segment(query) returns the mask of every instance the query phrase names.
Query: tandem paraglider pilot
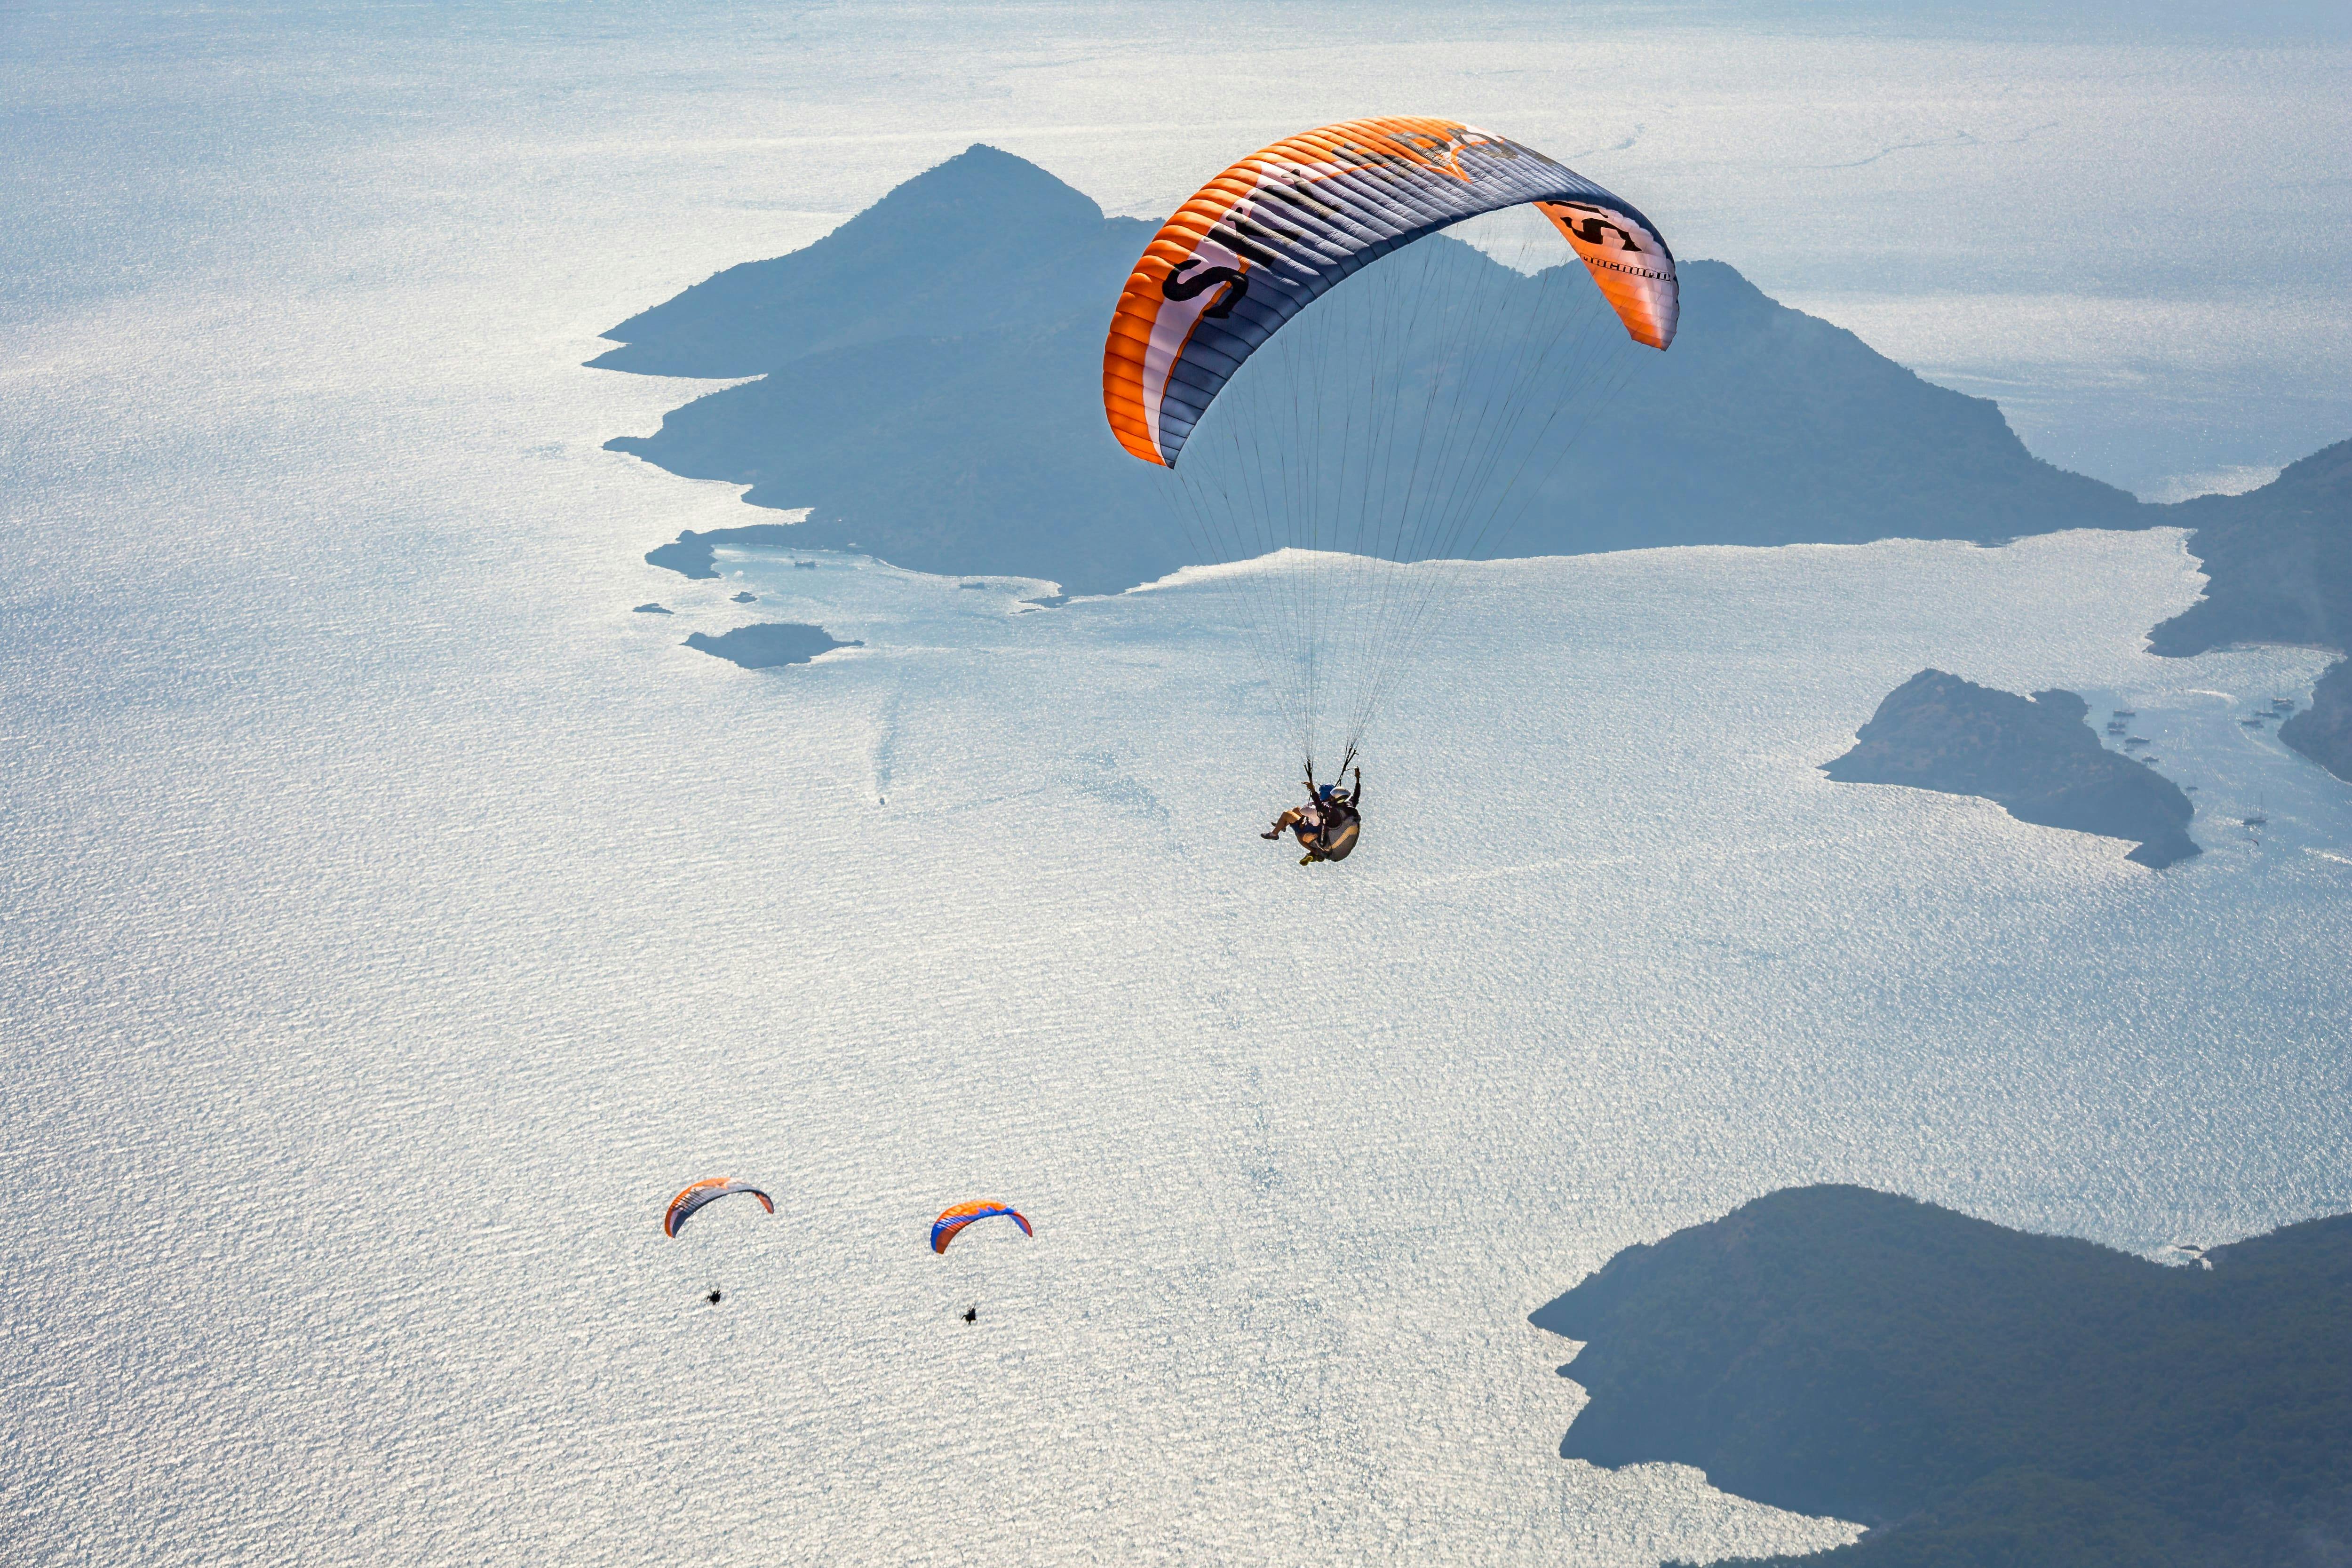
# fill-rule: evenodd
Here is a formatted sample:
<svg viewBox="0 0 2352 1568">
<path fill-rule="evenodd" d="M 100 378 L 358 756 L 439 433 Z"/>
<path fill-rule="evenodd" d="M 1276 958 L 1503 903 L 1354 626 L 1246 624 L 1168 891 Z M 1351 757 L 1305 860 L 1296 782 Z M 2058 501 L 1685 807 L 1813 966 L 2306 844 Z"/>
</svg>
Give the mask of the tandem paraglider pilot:
<svg viewBox="0 0 2352 1568">
<path fill-rule="evenodd" d="M 1356 742 L 1377 735 L 1381 703 L 1420 647 L 1416 630 L 1461 578 L 1436 563 L 1498 556 L 1527 497 L 1546 490 L 1576 431 L 1623 389 L 1619 354 L 1670 347 L 1680 320 L 1675 255 L 1661 230 L 1632 203 L 1530 146 L 1454 120 L 1392 115 L 1331 122 L 1262 146 L 1204 184 L 1159 226 L 1125 279 L 1103 341 L 1102 405 L 1108 430 L 1126 454 L 1165 476 L 1164 498 L 1188 519 L 1185 560 L 1214 567 L 1266 661 L 1295 755 L 1307 760 L 1309 798 L 1265 835 L 1296 832 L 1307 865 L 1344 858 L 1356 844 L 1360 793 L 1340 791 Z M 1456 223 L 1504 213 L 1541 249 L 1482 259 L 1437 236 Z M 1408 448 L 1415 465 L 1412 482 L 1368 481 L 1362 464 L 1332 454 Z M 1348 743 L 1331 789 L 1313 785 L 1318 735 Z M 1324 438 L 1325 407 L 1360 408 L 1367 435 Z M 1315 301 L 1344 286 L 1353 289 L 1354 316 L 1315 314 Z M 1326 326 L 1343 320 L 1373 327 L 1295 332 L 1301 317 Z M 1422 334 L 1424 321 L 1461 334 L 1448 347 Z M 1429 364 L 1454 367 L 1420 388 Z"/>
<path fill-rule="evenodd" d="M 1305 805 L 1286 810 L 1261 837 L 1270 840 L 1278 839 L 1286 830 L 1294 832 L 1299 846 L 1306 851 L 1299 863 L 1303 866 L 1318 862 L 1343 860 L 1354 849 L 1360 836 L 1360 770 L 1356 768 L 1353 792 L 1331 784 L 1317 785 L 1310 777 L 1305 784 L 1308 794 Z"/>
</svg>

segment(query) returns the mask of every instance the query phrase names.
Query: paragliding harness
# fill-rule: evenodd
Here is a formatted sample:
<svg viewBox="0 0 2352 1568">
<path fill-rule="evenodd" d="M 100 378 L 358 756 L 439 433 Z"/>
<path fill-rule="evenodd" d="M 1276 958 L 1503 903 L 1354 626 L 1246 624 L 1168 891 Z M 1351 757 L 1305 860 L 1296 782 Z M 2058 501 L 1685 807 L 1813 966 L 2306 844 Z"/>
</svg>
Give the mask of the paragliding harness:
<svg viewBox="0 0 2352 1568">
<path fill-rule="evenodd" d="M 1361 828 L 1358 806 L 1360 795 L 1360 768 L 1357 769 L 1357 790 L 1345 799 L 1334 798 L 1335 784 L 1316 788 L 1311 758 L 1307 767 L 1307 780 L 1319 805 L 1323 826 L 1301 864 L 1345 859 L 1357 845 Z M 1337 777 L 1344 780 L 1356 752 L 1351 745 L 1344 755 Z"/>
</svg>

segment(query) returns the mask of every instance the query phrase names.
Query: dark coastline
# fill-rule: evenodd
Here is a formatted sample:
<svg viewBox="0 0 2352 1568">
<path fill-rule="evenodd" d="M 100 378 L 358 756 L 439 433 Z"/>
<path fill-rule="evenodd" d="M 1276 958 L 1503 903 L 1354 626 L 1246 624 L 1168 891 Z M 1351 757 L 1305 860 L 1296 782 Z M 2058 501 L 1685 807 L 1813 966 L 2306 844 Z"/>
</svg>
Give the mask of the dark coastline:
<svg viewBox="0 0 2352 1568">
<path fill-rule="evenodd" d="M 1586 1344 L 1562 1371 L 1591 1394 L 1562 1443 L 1562 1456 L 1608 1467 L 1656 1461 L 1696 1465 L 1717 1488 L 1784 1508 L 1870 1525 L 1857 1544 L 1797 1562 L 1897 1565 L 2026 1563 L 2067 1568 L 2128 1563 L 2274 1567 L 2341 1559 L 2306 1553 L 2311 1543 L 2352 1540 L 2352 1337 L 2342 1331 L 2352 1271 L 2352 1215 L 2314 1220 L 2205 1253 L 2210 1267 L 2168 1268 L 2084 1241 L 2022 1233 L 1908 1199 L 1844 1185 L 1775 1192 L 1721 1218 L 1627 1250 L 1531 1317 L 1535 1325 Z"/>
<path fill-rule="evenodd" d="M 2174 524 L 2193 528 L 2187 548 L 2200 559 L 2209 580 L 2204 597 L 2150 633 L 2149 650 L 2165 657 L 2184 657 L 2237 644 L 2273 643 L 2352 650 L 2352 441 L 2346 440 L 2291 465 L 2270 484 L 2242 495 L 2201 497 L 2168 509 Z M 2347 782 L 2352 782 L 2352 660 L 2339 659 L 2317 681 L 2312 707 L 2280 727 L 2280 740 Z"/>
</svg>

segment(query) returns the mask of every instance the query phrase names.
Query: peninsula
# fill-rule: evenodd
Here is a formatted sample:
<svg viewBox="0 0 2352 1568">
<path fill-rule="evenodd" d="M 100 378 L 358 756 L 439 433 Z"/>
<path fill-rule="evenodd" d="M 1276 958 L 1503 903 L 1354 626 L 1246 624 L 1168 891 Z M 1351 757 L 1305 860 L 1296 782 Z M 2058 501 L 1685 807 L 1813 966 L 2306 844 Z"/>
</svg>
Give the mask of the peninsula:
<svg viewBox="0 0 2352 1568">
<path fill-rule="evenodd" d="M 2343 1328 L 2352 1274 L 2352 1215 L 2312 1221 L 2204 1253 L 2207 1268 L 2169 1268 L 2080 1240 L 2025 1234 L 1908 1199 L 1845 1185 L 1775 1192 L 1714 1221 L 1625 1251 L 1531 1317 L 1535 1325 L 1585 1344 L 1562 1372 L 1591 1394 L 1561 1444 L 1563 1456 L 1609 1467 L 1663 1461 L 1700 1467 L 1717 1488 L 1788 1509 L 1869 1525 L 1856 1544 L 1796 1562 L 1898 1565 L 2282 1565 L 2323 1561 L 2352 1534 L 2352 1338 Z"/>
<path fill-rule="evenodd" d="M 688 579 L 715 579 L 719 574 L 714 563 L 716 548 L 784 549 L 798 542 L 793 532 L 793 525 L 770 523 L 701 531 L 684 530 L 674 542 L 649 552 L 645 558 L 647 563 L 673 571 Z"/>
<path fill-rule="evenodd" d="M 2200 851 L 2186 829 L 2194 809 L 2184 792 L 2153 770 L 2105 748 L 2085 722 L 2088 706 L 2074 692 L 2048 689 L 2030 699 L 1984 687 L 1932 668 L 1919 672 L 1883 700 L 1873 718 L 1857 731 L 1857 745 L 1822 768 L 1838 782 L 1895 784 L 1990 798 L 2021 821 L 2137 841 L 2126 858 L 2159 868 Z"/>
<path fill-rule="evenodd" d="M 2180 615 L 2157 626 L 2149 636 L 2151 652 L 2180 658 L 2235 643 L 2308 644 L 2352 653 L 2352 441 L 2347 439 L 2289 466 L 2270 484 L 2242 495 L 2201 497 L 2168 509 L 2175 524 L 2194 528 L 2187 546 L 2200 561 L 2210 581 L 2204 596 Z M 2312 706 L 2279 728 L 2279 739 L 2346 781 L 2352 782 L 2352 660 L 2340 659 L 2321 675 Z"/>
</svg>

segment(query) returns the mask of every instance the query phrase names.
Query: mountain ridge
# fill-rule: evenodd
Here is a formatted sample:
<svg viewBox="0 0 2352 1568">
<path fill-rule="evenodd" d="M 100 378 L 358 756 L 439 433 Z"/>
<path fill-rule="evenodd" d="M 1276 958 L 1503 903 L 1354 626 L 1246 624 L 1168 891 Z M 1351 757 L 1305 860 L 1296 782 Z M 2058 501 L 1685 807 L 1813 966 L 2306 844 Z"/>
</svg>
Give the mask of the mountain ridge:
<svg viewBox="0 0 2352 1568">
<path fill-rule="evenodd" d="M 612 329 L 620 345 L 591 363 L 639 373 L 763 378 L 697 399 L 671 414 L 656 435 L 607 443 L 677 473 L 747 484 L 751 505 L 812 509 L 794 537 L 811 548 L 859 549 L 920 571 L 1038 576 L 1086 594 L 1117 591 L 1186 565 L 1161 473 L 1120 453 L 1100 413 L 1100 351 L 1109 312 L 1152 226 L 1103 216 L 1092 201 L 1022 159 L 978 145 L 919 175 L 803 251 L 730 268 Z M 1992 403 L 1937 386 L 1876 353 L 1852 332 L 1776 303 L 1725 262 L 1685 263 L 1683 332 L 1669 353 L 1638 356 L 1631 383 L 1531 502 L 1519 530 L 1487 554 L 1549 554 L 1683 543 L 1854 542 L 1889 537 L 2001 539 L 2067 526 L 2143 527 L 2158 520 L 2131 496 L 2032 458 Z M 1444 267 L 1502 270 L 1485 255 L 1442 236 L 1422 243 L 1460 250 Z M 1342 287 L 1314 309 L 1361 312 L 1370 296 Z"/>
</svg>

